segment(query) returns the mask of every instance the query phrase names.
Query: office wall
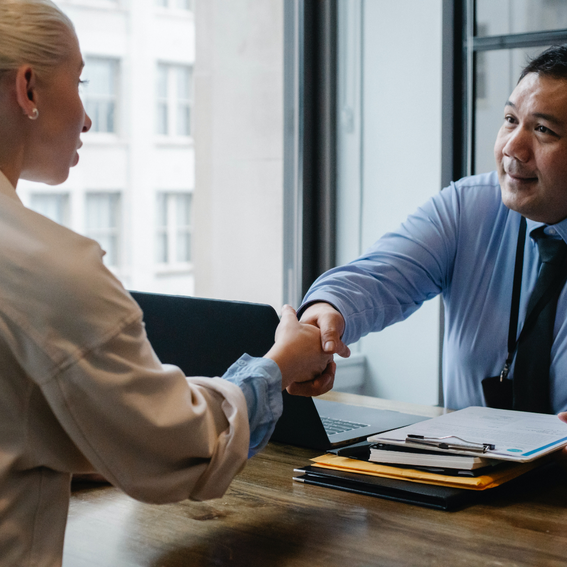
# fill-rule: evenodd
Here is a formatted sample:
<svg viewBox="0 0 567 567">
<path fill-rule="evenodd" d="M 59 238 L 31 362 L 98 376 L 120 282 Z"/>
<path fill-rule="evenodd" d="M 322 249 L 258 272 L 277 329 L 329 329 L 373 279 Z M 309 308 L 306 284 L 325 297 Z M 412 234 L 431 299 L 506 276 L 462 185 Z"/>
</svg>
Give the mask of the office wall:
<svg viewBox="0 0 567 567">
<path fill-rule="evenodd" d="M 427 199 L 441 189 L 441 40 L 442 0 L 368 0 L 362 1 L 342 0 L 340 7 L 341 27 L 339 97 L 340 102 L 339 221 L 339 262 L 343 263 L 354 258 L 384 233 L 394 228 Z M 363 393 L 410 402 L 438 403 L 439 359 L 439 299 L 427 303 L 409 319 L 377 334 L 369 335 L 353 347 L 355 354 L 366 363 L 366 377 Z"/>
</svg>

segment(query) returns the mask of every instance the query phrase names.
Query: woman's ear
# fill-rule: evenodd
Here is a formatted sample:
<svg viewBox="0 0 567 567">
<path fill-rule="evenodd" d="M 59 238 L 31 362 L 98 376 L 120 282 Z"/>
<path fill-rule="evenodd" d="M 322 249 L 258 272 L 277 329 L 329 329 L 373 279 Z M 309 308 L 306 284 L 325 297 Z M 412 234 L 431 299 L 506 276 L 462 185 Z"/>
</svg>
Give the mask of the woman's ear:
<svg viewBox="0 0 567 567">
<path fill-rule="evenodd" d="M 37 77 L 35 72 L 31 66 L 27 65 L 23 65 L 17 69 L 15 79 L 15 90 L 17 102 L 21 109 L 23 114 L 27 116 L 31 119 L 36 119 L 38 114 L 37 105 L 37 96 L 36 89 Z"/>
</svg>

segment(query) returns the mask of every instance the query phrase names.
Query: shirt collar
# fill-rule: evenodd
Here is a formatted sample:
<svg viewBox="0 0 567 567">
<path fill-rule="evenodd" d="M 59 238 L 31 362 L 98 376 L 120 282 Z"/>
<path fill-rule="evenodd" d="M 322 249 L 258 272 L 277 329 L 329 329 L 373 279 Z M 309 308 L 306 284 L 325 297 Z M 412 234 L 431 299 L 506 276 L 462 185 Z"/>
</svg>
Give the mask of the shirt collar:
<svg viewBox="0 0 567 567">
<path fill-rule="evenodd" d="M 567 243 L 567 219 L 562 220 L 558 223 L 551 225 L 547 225 L 544 223 L 526 219 L 528 232 L 532 235 L 533 231 L 541 227 L 545 227 L 544 232 L 549 236 L 560 236 Z"/>
<path fill-rule="evenodd" d="M 16 190 L 1 170 L 0 171 L 0 194 L 8 197 L 16 201 L 21 204 L 21 200 L 20 199 L 16 192 Z"/>
</svg>

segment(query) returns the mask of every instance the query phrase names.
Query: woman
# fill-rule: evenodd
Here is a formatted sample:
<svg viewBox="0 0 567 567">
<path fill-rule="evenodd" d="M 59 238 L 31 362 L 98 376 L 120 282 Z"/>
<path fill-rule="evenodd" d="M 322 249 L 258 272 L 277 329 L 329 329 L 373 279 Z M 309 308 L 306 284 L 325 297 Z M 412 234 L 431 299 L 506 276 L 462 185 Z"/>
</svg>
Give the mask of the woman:
<svg viewBox="0 0 567 567">
<path fill-rule="evenodd" d="M 102 252 L 97 243 L 77 234 L 22 206 L 15 190 L 20 178 L 54 184 L 63 182 L 79 159 L 80 135 L 91 127 L 78 93 L 83 62 L 72 22 L 49 0 L 0 0 L 0 491 L 0 565 L 60 566 L 72 473 L 97 472 L 135 498 L 155 503 L 220 497 L 247 457 L 266 443 L 281 412 L 281 390 L 287 387 L 292 393 L 315 394 L 330 389 L 335 369 L 330 356 L 321 351 L 319 330 L 298 323 L 292 308 L 285 307 L 274 347 L 261 360 L 244 356 L 221 378 L 185 378 L 179 369 L 160 364 L 145 336 L 140 308 L 102 263 Z"/>
</svg>

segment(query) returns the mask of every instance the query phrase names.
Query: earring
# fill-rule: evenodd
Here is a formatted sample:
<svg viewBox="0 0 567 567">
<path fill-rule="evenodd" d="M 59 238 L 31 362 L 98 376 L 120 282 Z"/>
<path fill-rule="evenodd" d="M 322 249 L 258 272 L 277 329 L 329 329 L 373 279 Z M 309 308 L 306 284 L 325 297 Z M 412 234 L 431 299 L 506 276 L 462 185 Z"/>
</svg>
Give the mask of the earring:
<svg viewBox="0 0 567 567">
<path fill-rule="evenodd" d="M 31 120 L 36 120 L 38 117 L 39 116 L 39 112 L 37 108 L 34 108 L 32 112 L 28 117 Z"/>
</svg>

